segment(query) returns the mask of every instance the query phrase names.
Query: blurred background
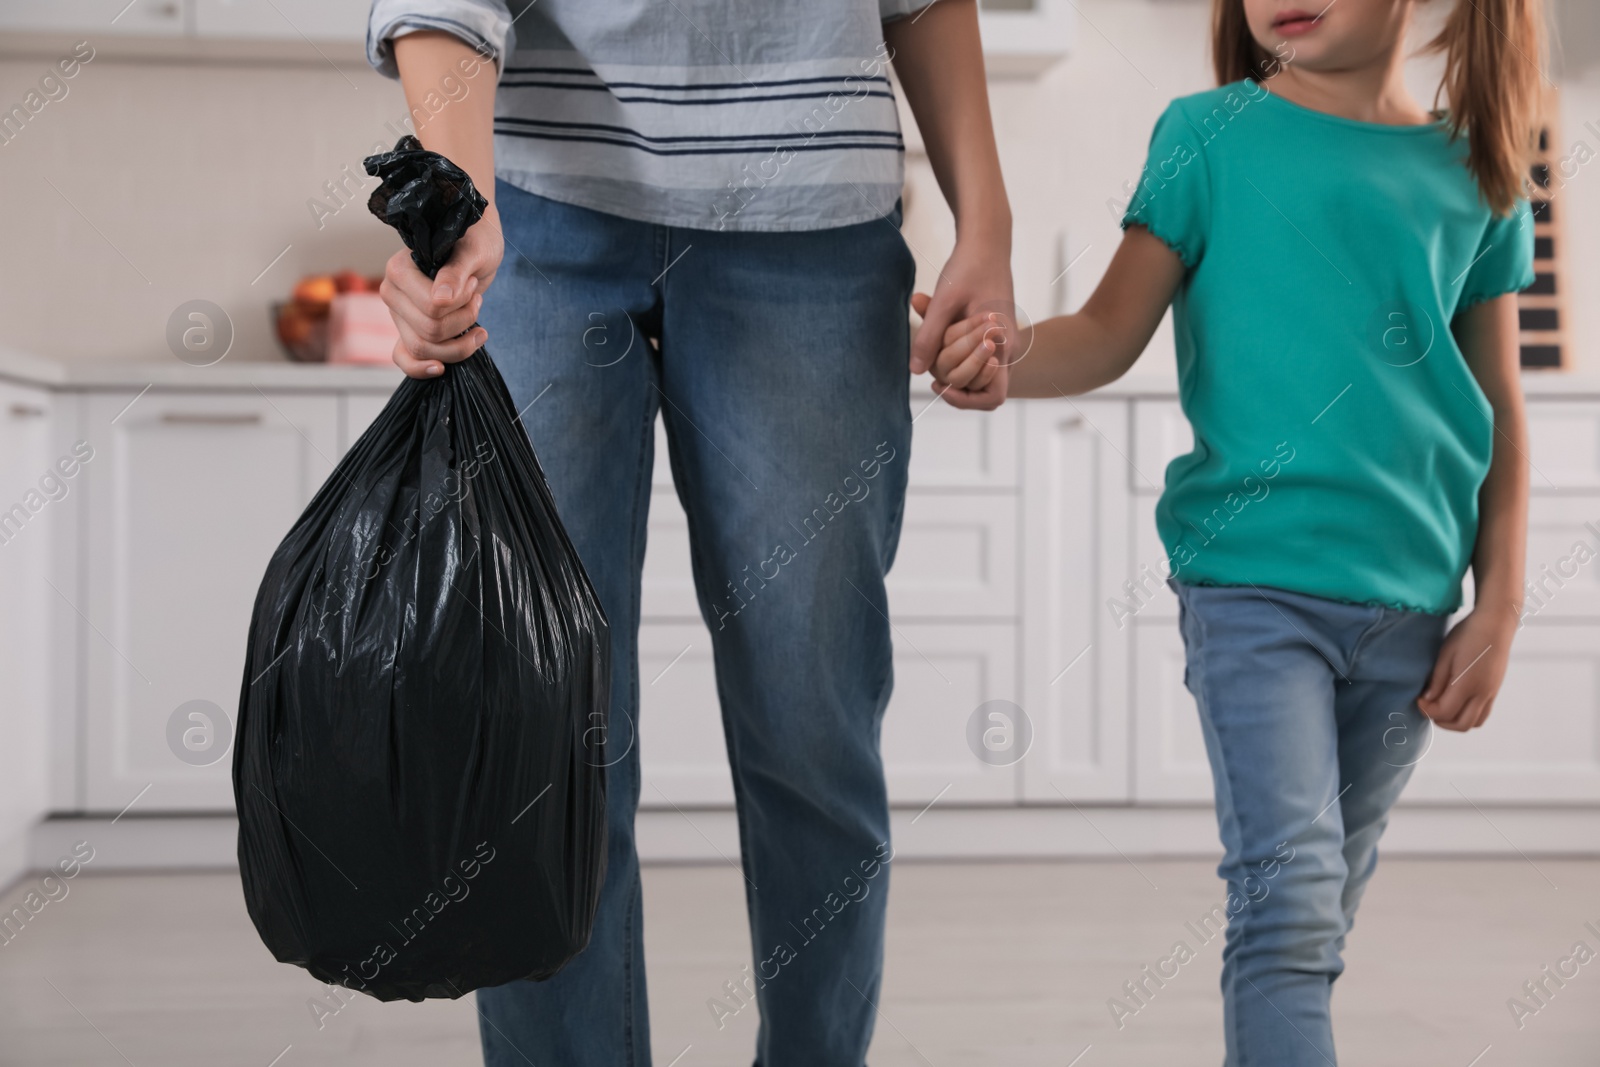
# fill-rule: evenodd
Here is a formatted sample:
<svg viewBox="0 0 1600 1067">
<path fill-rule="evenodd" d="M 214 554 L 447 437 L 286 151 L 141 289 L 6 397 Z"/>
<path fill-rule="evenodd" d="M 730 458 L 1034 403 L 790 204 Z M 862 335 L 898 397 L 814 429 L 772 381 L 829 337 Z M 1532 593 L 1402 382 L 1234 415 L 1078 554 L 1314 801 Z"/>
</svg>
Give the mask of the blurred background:
<svg viewBox="0 0 1600 1067">
<path fill-rule="evenodd" d="M 403 95 L 362 61 L 366 3 L 349 0 L 0 0 L 0 680 L 0 1064 L 465 1064 L 479 1062 L 472 1001 L 387 1005 L 335 993 L 269 958 L 246 917 L 235 869 L 229 754 L 250 606 L 267 556 L 397 383 L 371 283 L 398 242 L 367 213 L 363 159 L 412 127 Z M 1166 325 L 1129 379 L 1076 402 L 1015 402 L 984 416 L 933 406 L 918 418 L 902 547 L 891 582 L 897 681 L 884 732 L 898 852 L 876 1065 L 1220 1063 L 1219 940 L 1200 942 L 1186 926 L 1222 900 L 1210 781 L 1151 515 L 1165 462 L 1188 449 Z M 1535 481 L 1528 571 L 1543 593 L 1522 632 L 1496 716 L 1482 732 L 1426 743 L 1350 946 L 1335 1015 L 1349 1063 L 1578 1065 L 1600 1062 L 1600 965 L 1564 969 L 1580 941 L 1600 952 L 1600 578 L 1600 252 L 1600 11 L 1592 0 L 1559 0 L 1540 196 L 1537 284 L 1520 299 Z M 1012 200 L 1017 300 L 1032 319 L 1077 309 L 1109 261 L 1154 120 L 1172 98 L 1210 86 L 1204 0 L 995 0 L 982 6 L 995 122 Z M 641 645 L 644 852 L 654 1052 L 661 1065 L 748 1064 L 757 1013 L 733 992 L 749 957 L 736 829 L 707 636 L 694 604 L 686 532 L 661 449 L 652 502 Z M 908 113 L 905 233 L 928 289 L 954 233 Z M 1183 938 L 1198 957 L 1142 1003 L 1124 991 Z M 1411 74 L 1420 99 L 1432 100 L 1438 61 L 1418 58 Z M 999 748 L 973 740 L 995 720 L 1007 725 Z M 1430 0 L 1424 29 L 1450 2 Z"/>
</svg>

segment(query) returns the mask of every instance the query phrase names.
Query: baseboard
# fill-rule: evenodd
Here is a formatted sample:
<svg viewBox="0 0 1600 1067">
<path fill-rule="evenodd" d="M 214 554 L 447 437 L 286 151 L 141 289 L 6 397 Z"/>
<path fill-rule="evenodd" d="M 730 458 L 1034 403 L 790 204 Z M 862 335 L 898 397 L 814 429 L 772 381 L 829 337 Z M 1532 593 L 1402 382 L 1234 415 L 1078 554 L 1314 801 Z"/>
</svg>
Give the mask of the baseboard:
<svg viewBox="0 0 1600 1067">
<path fill-rule="evenodd" d="M 897 810 L 891 819 L 894 845 L 899 858 L 924 861 L 951 860 L 1155 858 L 1213 858 L 1219 853 L 1213 812 L 1207 807 L 1040 807 L 996 808 L 936 807 L 925 811 Z M 1383 842 L 1388 856 L 1600 856 L 1600 807 L 1516 806 L 1469 808 L 1417 805 L 1398 808 Z M 56 817 L 35 826 L 27 854 L 27 866 L 43 870 L 71 853 L 78 842 L 87 841 L 95 851 L 89 871 L 234 868 L 237 824 L 232 815 L 120 817 Z M 735 817 L 729 810 L 640 811 L 637 828 L 641 859 L 661 863 L 737 863 L 739 852 Z"/>
</svg>

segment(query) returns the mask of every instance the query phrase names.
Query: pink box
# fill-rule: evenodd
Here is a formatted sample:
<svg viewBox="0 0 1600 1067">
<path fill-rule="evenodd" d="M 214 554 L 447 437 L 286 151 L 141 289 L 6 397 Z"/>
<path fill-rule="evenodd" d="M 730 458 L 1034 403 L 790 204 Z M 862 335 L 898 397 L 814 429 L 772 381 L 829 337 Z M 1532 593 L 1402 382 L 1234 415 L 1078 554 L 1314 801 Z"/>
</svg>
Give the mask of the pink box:
<svg viewBox="0 0 1600 1067">
<path fill-rule="evenodd" d="M 399 338 L 388 308 L 377 293 L 347 293 L 335 296 L 331 303 L 328 330 L 328 362 L 347 364 L 381 364 L 391 362 L 394 347 Z"/>
</svg>

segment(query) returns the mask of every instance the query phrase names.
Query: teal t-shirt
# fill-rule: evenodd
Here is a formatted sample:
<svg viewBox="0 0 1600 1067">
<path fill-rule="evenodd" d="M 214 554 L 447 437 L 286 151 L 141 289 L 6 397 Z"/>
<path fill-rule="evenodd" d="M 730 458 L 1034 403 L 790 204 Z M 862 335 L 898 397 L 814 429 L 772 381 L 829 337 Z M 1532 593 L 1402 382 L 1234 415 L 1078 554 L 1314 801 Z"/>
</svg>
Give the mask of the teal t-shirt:
<svg viewBox="0 0 1600 1067">
<path fill-rule="evenodd" d="M 1194 430 L 1194 450 L 1170 463 L 1156 517 L 1174 577 L 1191 584 L 1275 587 L 1341 601 L 1444 613 L 1455 609 L 1476 538 L 1479 490 L 1489 466 L 1494 432 L 1488 405 L 1450 331 L 1453 318 L 1475 303 L 1524 288 L 1532 282 L 1533 224 L 1525 202 L 1508 218 L 1492 214 L 1465 165 L 1466 146 L 1441 124 L 1407 127 L 1364 123 L 1305 109 L 1248 80 L 1173 101 L 1156 126 L 1147 163 L 1122 222 L 1142 225 L 1176 251 L 1188 269 L 1173 306 L 1181 404 Z"/>
</svg>

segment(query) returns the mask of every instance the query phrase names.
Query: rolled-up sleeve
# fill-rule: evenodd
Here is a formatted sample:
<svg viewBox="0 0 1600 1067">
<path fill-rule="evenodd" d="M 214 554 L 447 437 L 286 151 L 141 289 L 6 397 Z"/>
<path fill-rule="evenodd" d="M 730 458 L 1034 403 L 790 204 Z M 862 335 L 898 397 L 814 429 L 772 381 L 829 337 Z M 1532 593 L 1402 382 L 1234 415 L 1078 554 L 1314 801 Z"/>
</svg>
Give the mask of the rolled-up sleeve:
<svg viewBox="0 0 1600 1067">
<path fill-rule="evenodd" d="M 367 58 L 373 68 L 387 77 L 398 77 L 391 42 L 396 38 L 415 32 L 429 30 L 450 33 L 495 62 L 497 68 L 503 67 L 502 57 L 515 48 L 511 14 L 503 0 L 374 0 L 370 12 L 367 33 Z"/>
<path fill-rule="evenodd" d="M 913 15 L 930 6 L 938 0 L 879 0 L 880 21 L 887 22 Z"/>
</svg>

